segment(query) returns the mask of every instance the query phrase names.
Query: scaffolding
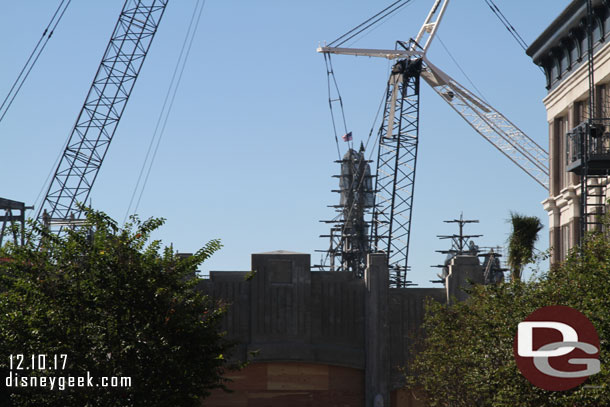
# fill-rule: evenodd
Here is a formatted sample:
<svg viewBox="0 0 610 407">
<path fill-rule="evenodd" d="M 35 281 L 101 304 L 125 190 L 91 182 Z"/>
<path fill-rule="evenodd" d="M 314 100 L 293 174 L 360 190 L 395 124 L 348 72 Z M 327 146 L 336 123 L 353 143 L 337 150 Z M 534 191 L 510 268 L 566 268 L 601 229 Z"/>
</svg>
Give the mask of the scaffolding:
<svg viewBox="0 0 610 407">
<path fill-rule="evenodd" d="M 339 179 L 339 189 L 332 191 L 340 194 L 339 205 L 330 205 L 338 214 L 335 219 L 322 221 L 331 225 L 330 234 L 320 236 L 329 239 L 329 249 L 322 251 L 327 254 L 321 265 L 315 266 L 323 270 L 351 272 L 358 278 L 363 278 L 366 265 L 366 255 L 371 252 L 369 236 L 370 222 L 365 219 L 372 209 L 374 202 L 370 161 L 365 159 L 363 145 L 359 151 L 350 148 L 342 159 L 337 161 L 341 166 L 341 174 L 334 177 Z"/>
<path fill-rule="evenodd" d="M 27 206 L 22 202 L 1 198 L 0 199 L 0 222 L 1 226 L 0 231 L 0 248 L 3 244 L 5 235 L 11 236 L 14 244 L 17 245 L 24 245 L 25 241 L 25 211 L 34 208 L 31 206 Z"/>
</svg>

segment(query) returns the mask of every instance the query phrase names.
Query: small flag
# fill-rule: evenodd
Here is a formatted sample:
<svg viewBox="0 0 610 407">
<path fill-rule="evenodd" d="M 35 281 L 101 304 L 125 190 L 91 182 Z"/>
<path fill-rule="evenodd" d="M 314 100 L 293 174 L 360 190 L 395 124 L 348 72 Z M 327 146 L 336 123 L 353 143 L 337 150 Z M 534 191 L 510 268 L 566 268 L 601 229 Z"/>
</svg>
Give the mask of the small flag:
<svg viewBox="0 0 610 407">
<path fill-rule="evenodd" d="M 352 140 L 352 132 L 350 132 L 346 133 L 346 134 L 342 136 L 342 140 L 346 142 Z"/>
</svg>

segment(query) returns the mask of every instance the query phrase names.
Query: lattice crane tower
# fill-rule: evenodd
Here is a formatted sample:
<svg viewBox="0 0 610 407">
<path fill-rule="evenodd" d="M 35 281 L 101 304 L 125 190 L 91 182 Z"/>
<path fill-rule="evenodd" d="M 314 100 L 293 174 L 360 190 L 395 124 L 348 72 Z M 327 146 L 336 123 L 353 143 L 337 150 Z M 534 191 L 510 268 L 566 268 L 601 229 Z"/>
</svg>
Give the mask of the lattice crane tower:
<svg viewBox="0 0 610 407">
<path fill-rule="evenodd" d="M 62 227 L 73 222 L 79 218 L 81 212 L 76 206 L 77 202 L 86 202 L 125 108 L 169 0 L 126 0 L 83 105 L 36 217 L 59 234 Z"/>
</svg>

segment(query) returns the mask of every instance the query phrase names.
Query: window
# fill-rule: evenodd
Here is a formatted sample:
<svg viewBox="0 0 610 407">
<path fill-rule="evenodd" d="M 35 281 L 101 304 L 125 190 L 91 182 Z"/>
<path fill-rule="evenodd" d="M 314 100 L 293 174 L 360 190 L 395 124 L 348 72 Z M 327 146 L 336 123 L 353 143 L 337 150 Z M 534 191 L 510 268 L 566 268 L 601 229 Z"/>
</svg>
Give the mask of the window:
<svg viewBox="0 0 610 407">
<path fill-rule="evenodd" d="M 574 102 L 574 127 L 581 123 L 589 118 L 589 105 L 588 100 L 583 100 Z"/>
</svg>

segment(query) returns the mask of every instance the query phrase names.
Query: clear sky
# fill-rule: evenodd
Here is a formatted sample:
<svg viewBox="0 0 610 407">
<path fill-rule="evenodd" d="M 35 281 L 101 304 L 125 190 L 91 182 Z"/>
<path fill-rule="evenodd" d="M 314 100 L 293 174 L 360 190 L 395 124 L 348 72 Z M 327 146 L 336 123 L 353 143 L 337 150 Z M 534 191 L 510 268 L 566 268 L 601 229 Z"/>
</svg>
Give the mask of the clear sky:
<svg viewBox="0 0 610 407">
<path fill-rule="evenodd" d="M 143 217 L 160 216 L 168 220 L 156 237 L 182 252 L 194 252 L 211 238 L 220 238 L 225 247 L 203 266 L 203 270 L 250 270 L 250 254 L 281 249 L 312 254 L 312 263 L 318 263 L 320 255 L 313 250 L 327 248 L 327 240 L 317 237 L 329 231 L 319 220 L 332 218 L 338 195 L 329 191 L 337 188 L 337 155 L 328 106 L 324 60 L 315 50 L 319 43 L 333 40 L 392 2 L 388 1 L 338 0 L 282 1 L 208 0 L 147 187 L 137 212 Z M 541 205 L 546 192 L 474 131 L 426 85 L 421 86 L 420 139 L 411 243 L 411 280 L 427 287 L 437 271 L 428 266 L 444 261 L 435 250 L 449 248 L 435 236 L 454 232 L 454 226 L 441 222 L 461 215 L 481 221 L 466 231 L 485 235 L 476 242 L 482 246 L 505 245 L 510 228 L 506 221 L 511 210 L 541 217 L 545 225 L 538 248 L 548 248 L 548 219 Z M 0 124 L 0 196 L 33 204 L 76 119 L 124 1 L 120 0 L 90 1 L 74 0 L 8 114 Z M 472 88 L 438 40 L 442 41 L 487 100 L 541 145 L 548 149 L 546 114 L 541 100 L 546 94 L 544 77 L 491 12 L 484 0 L 452 0 L 427 57 L 468 88 Z M 175 64 L 195 0 L 171 0 L 91 195 L 93 206 L 120 220 L 124 218 Z M 4 98 L 59 2 L 50 0 L 0 1 L 0 98 Z M 367 138 L 387 81 L 389 64 L 386 60 L 336 55 L 332 58 L 345 105 L 347 122 L 356 143 Z M 495 1 L 527 43 L 531 43 L 568 4 L 569 0 Z M 414 0 L 397 15 L 350 46 L 365 48 L 393 48 L 395 40 L 407 40 L 417 34 L 433 0 Z"/>
</svg>

